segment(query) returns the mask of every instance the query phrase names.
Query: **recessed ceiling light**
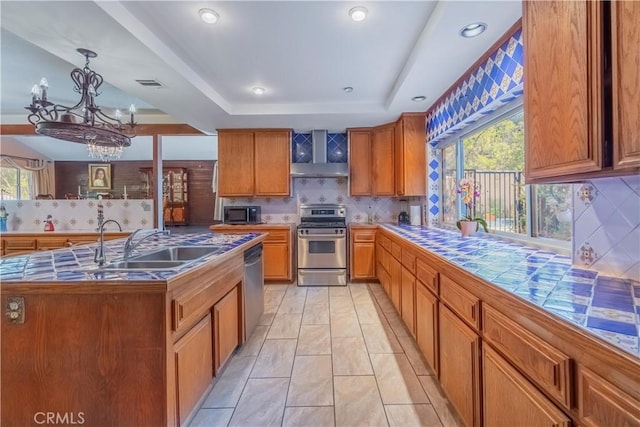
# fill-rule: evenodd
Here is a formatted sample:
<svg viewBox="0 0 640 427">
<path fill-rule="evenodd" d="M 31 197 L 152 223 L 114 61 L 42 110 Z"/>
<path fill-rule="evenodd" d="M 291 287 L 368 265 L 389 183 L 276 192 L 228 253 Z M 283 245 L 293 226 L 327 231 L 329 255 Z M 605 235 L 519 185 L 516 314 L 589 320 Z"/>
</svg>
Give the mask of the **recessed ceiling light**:
<svg viewBox="0 0 640 427">
<path fill-rule="evenodd" d="M 345 87 L 344 86 L 343 90 L 345 93 L 349 93 L 353 92 L 353 87 L 349 86 Z"/>
<path fill-rule="evenodd" d="M 253 93 L 257 95 L 261 95 L 265 93 L 265 89 L 262 87 L 257 87 L 257 86 L 252 88 Z"/>
<path fill-rule="evenodd" d="M 202 20 L 206 23 L 213 24 L 218 22 L 219 18 L 219 14 L 213 10 L 207 8 L 203 8 L 199 10 L 199 14 Z"/>
<path fill-rule="evenodd" d="M 415 96 L 410 99 L 415 102 L 420 102 L 426 100 L 426 97 L 424 96 Z"/>
<path fill-rule="evenodd" d="M 487 28 L 487 24 L 480 22 L 476 22 L 478 23 L 473 23 L 466 26 L 461 29 L 459 33 L 462 37 L 469 38 L 478 36 L 484 32 Z"/>
<path fill-rule="evenodd" d="M 349 15 L 353 21 L 358 22 L 362 21 L 366 18 L 368 11 L 365 7 L 361 6 L 357 6 L 349 10 Z"/>
</svg>

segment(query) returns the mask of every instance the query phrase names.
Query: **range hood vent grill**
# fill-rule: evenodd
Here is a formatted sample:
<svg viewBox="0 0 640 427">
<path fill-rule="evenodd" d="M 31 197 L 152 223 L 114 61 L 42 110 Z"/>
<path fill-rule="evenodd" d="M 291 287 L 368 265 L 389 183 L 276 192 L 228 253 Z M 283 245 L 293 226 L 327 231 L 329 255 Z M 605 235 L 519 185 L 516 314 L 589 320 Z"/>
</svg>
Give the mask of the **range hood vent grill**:
<svg viewBox="0 0 640 427">
<path fill-rule="evenodd" d="M 348 177 L 348 163 L 327 163 L 327 130 L 312 130 L 312 163 L 293 163 L 291 166 L 291 175 L 294 177 Z"/>
</svg>

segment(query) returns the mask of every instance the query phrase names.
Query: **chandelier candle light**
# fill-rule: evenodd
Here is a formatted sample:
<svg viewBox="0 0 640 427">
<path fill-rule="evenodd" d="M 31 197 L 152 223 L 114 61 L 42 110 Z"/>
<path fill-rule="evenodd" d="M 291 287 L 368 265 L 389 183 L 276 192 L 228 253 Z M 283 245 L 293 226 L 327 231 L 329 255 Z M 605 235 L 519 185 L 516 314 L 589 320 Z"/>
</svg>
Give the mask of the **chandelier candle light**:
<svg viewBox="0 0 640 427">
<path fill-rule="evenodd" d="M 460 229 L 463 237 L 469 236 L 475 233 L 481 224 L 485 232 L 488 232 L 487 222 L 482 218 L 478 217 L 473 217 L 474 209 L 475 199 L 480 197 L 480 193 L 474 186 L 472 182 L 464 178 L 460 180 L 460 187 L 455 191 L 461 195 L 462 202 L 465 206 L 466 210 L 465 215 L 462 219 L 456 222 L 457 229 Z"/>
<path fill-rule="evenodd" d="M 31 105 L 25 108 L 30 111 L 28 118 L 29 122 L 34 125 L 37 134 L 68 141 L 86 144 L 90 157 L 104 161 L 109 161 L 120 158 L 123 148 L 131 145 L 131 138 L 135 137 L 135 128 L 136 124 L 134 120 L 136 109 L 132 103 L 129 108 L 130 120 L 126 123 L 122 123 L 122 112 L 116 108 L 113 118 L 103 112 L 94 99 L 101 94 L 98 90 L 103 82 L 103 77 L 89 68 L 90 58 L 98 57 L 95 52 L 78 47 L 77 51 L 86 58 L 84 69 L 74 68 L 70 75 L 74 85 L 74 91 L 82 96 L 76 105 L 70 107 L 50 102 L 47 97 L 48 85 L 47 79 L 43 77 L 38 85 L 33 86 L 31 92 L 32 97 Z"/>
</svg>

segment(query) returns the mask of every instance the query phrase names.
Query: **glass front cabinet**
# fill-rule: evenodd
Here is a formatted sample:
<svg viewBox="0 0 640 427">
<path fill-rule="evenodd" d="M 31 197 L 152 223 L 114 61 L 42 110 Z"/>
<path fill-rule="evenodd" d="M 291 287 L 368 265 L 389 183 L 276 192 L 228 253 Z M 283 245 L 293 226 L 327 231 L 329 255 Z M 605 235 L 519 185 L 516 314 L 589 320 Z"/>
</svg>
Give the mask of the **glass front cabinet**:
<svg viewBox="0 0 640 427">
<path fill-rule="evenodd" d="M 163 209 L 164 225 L 187 225 L 189 221 L 188 188 L 188 173 L 186 168 L 164 168 L 162 185 L 163 191 L 163 199 L 162 197 Z M 151 168 L 144 168 L 139 171 L 141 171 L 146 197 L 150 199 L 154 197 L 154 187 L 153 172 Z"/>
</svg>

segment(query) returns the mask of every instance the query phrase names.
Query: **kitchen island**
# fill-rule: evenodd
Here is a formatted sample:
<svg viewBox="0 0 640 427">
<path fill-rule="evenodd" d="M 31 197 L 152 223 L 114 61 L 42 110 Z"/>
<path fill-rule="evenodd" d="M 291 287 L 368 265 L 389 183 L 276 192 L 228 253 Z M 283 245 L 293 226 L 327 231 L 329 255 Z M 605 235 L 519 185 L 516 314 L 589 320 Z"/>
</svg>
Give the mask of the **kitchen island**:
<svg viewBox="0 0 640 427">
<path fill-rule="evenodd" d="M 171 268 L 128 270 L 99 269 L 93 262 L 95 244 L 4 258 L 0 261 L 1 301 L 5 312 L 1 328 L 1 367 L 2 407 L 0 423 L 4 425 L 33 425 L 43 420 L 90 425 L 137 426 L 185 425 L 211 386 L 215 377 L 244 336 L 242 283 L 244 270 L 243 255 L 245 250 L 263 241 L 266 235 L 255 233 L 233 235 L 203 233 L 151 238 L 140 244 L 134 255 L 162 247 L 215 245 L 218 251 L 189 263 Z M 104 243 L 104 251 L 109 263 L 123 258 L 123 239 Z"/>
</svg>

